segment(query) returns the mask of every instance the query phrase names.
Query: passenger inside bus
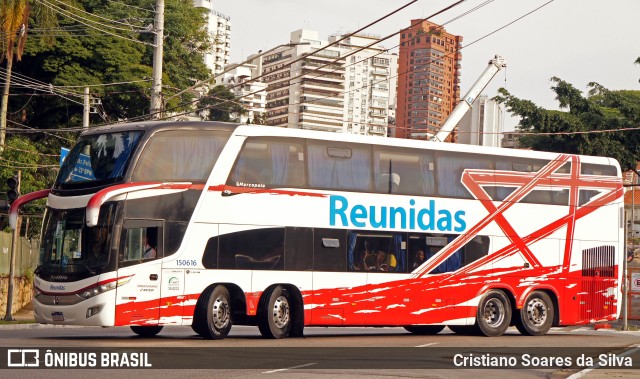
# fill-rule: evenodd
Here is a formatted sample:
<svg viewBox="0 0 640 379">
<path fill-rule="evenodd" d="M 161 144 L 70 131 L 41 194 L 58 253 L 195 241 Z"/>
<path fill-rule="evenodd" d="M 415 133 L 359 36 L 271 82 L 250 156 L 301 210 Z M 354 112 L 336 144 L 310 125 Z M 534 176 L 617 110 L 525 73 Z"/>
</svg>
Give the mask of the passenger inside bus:
<svg viewBox="0 0 640 379">
<path fill-rule="evenodd" d="M 425 254 L 423 249 L 418 249 L 415 253 L 414 257 L 414 261 L 412 267 L 414 269 L 418 267 L 424 263 L 426 259 L 425 258 Z"/>
<path fill-rule="evenodd" d="M 378 271 L 391 272 L 395 271 L 397 263 L 394 254 L 386 252 L 380 249 L 377 253 L 376 270 Z"/>
<path fill-rule="evenodd" d="M 145 241 L 143 259 L 151 259 L 156 258 L 157 252 L 155 248 L 149 244 L 149 242 L 148 237 L 145 237 Z"/>
</svg>

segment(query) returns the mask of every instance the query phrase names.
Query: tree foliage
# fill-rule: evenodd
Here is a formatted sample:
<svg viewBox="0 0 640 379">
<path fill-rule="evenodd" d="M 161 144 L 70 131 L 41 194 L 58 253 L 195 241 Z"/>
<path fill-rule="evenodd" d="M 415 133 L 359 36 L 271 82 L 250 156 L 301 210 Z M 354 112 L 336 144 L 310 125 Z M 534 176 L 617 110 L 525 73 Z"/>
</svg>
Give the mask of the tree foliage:
<svg viewBox="0 0 640 379">
<path fill-rule="evenodd" d="M 82 94 L 82 86 L 91 86 L 91 96 L 100 99 L 103 119 L 97 114 L 91 114 L 91 124 L 117 121 L 144 116 L 149 114 L 153 58 L 154 33 L 152 33 L 154 0 L 141 0 L 134 9 L 121 2 L 98 0 L 82 0 L 75 6 L 105 19 L 131 24 L 131 32 L 121 31 L 115 33 L 124 38 L 117 37 L 102 31 L 86 28 L 78 29 L 78 24 L 64 17 L 59 23 L 65 30 L 57 31 L 55 45 L 39 42 L 28 45 L 20 69 L 21 74 L 58 86 L 70 86 L 78 94 Z M 167 96 L 191 85 L 196 81 L 208 78 L 212 74 L 204 63 L 203 54 L 211 50 L 214 43 L 206 32 L 205 9 L 194 7 L 192 2 L 187 0 L 167 0 L 165 6 L 163 69 L 163 94 Z M 69 96 L 65 98 L 38 97 L 32 101 L 33 106 L 28 108 L 26 123 L 50 128 L 63 126 L 80 126 L 82 121 L 82 105 L 79 97 Z M 194 95 L 187 93 L 172 100 L 166 107 L 176 110 L 187 109 Z M 124 83 L 117 85 L 101 86 L 106 83 Z"/>
<path fill-rule="evenodd" d="M 217 85 L 210 90 L 206 96 L 202 97 L 198 103 L 198 108 L 208 111 L 207 119 L 214 121 L 222 121 L 226 122 L 233 121 L 238 121 L 239 116 L 247 113 L 243 107 L 236 99 L 235 95 L 226 87 L 222 85 Z"/>
<path fill-rule="evenodd" d="M 52 28 L 36 22 L 38 14 L 32 12 L 29 22 L 30 37 L 19 65 L 14 65 L 15 78 L 21 77 L 23 85 L 12 85 L 8 103 L 8 119 L 10 127 L 7 140 L 7 148 L 0 156 L 0 179 L 5 180 L 18 169 L 22 170 L 22 194 L 51 187 L 57 173 L 56 167 L 45 167 L 41 165 L 57 165 L 57 158 L 48 156 L 60 154 L 60 147 L 70 147 L 78 136 L 78 132 L 42 132 L 30 134 L 16 134 L 13 128 L 54 129 L 82 126 L 82 97 L 83 86 L 90 86 L 91 96 L 100 100 L 101 104 L 98 108 L 106 118 L 92 112 L 90 121 L 92 125 L 144 116 L 149 113 L 152 72 L 154 34 L 149 26 L 153 25 L 155 0 L 139 0 L 133 7 L 119 1 L 95 0 L 75 0 L 71 12 L 89 18 L 120 27 L 127 23 L 131 25 L 130 31 L 117 29 L 115 33 L 126 38 L 119 38 L 106 32 L 114 29 L 96 30 L 77 23 L 65 15 L 57 13 L 58 27 Z M 163 95 L 168 96 L 199 81 L 210 77 L 211 73 L 204 63 L 203 54 L 210 51 L 215 43 L 206 32 L 205 9 L 194 7 L 192 0 L 165 0 L 163 75 Z M 193 94 L 186 93 L 169 101 L 167 107 L 177 111 L 192 107 Z M 33 89 L 36 81 L 41 85 L 51 84 L 49 93 Z M 24 209 L 25 214 L 43 209 L 42 203 Z M 18 0 L 11 0 L 0 5 L 2 11 Z M 105 86 L 106 83 L 124 83 Z M 68 94 L 60 97 L 61 90 Z M 28 4 L 34 0 L 21 0 Z"/>
<path fill-rule="evenodd" d="M 617 159 L 624 170 L 636 167 L 636 163 L 640 158 L 640 120 L 640 91 L 611 91 L 596 83 L 589 83 L 590 91 L 586 96 L 571 84 L 557 77 L 553 77 L 551 89 L 555 92 L 561 111 L 544 109 L 531 101 L 518 98 L 502 87 L 495 100 L 505 104 L 508 111 L 521 117 L 518 127 L 519 132 L 525 132 L 519 138 L 520 145 L 538 150 L 588 155 L 609 156 Z"/>
</svg>

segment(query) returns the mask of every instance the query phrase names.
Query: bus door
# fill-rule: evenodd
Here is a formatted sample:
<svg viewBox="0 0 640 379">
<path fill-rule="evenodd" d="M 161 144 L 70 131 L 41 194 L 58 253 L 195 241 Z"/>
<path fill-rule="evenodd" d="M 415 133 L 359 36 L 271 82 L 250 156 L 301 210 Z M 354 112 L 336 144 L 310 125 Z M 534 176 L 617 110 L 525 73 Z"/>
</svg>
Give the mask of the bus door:
<svg viewBox="0 0 640 379">
<path fill-rule="evenodd" d="M 118 278 L 130 278 L 128 283 L 117 288 L 116 311 L 116 325 L 158 325 L 160 312 L 162 273 L 161 269 L 163 252 L 162 238 L 163 232 L 163 222 L 159 220 L 124 220 L 120 243 Z"/>
</svg>

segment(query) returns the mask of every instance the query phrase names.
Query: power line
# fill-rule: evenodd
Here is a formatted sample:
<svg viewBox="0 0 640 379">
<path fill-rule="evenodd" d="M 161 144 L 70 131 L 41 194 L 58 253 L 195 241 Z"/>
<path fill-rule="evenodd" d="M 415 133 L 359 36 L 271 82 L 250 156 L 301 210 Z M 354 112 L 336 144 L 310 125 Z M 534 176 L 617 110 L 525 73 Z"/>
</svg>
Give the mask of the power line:
<svg viewBox="0 0 640 379">
<path fill-rule="evenodd" d="M 75 15 L 71 12 L 65 10 L 55 5 L 47 3 L 46 0 L 34 0 L 53 11 L 67 17 L 76 22 L 86 26 L 90 28 L 115 37 L 146 45 L 150 46 L 154 46 L 154 44 L 128 37 L 117 34 L 100 28 L 96 26 L 83 21 L 85 18 Z M 98 24 L 103 25 L 102 23 L 96 22 L 91 20 L 88 22 L 93 22 Z M 120 29 L 122 28 L 112 27 L 111 28 Z M 130 32 L 136 32 L 135 30 Z"/>
<path fill-rule="evenodd" d="M 551 0 L 546 3 L 525 14 L 495 30 L 483 36 L 464 46 L 433 60 L 436 61 L 441 61 L 454 55 L 461 50 L 470 46 L 480 41 L 512 24 L 533 13 L 554 1 L 555 0 Z M 415 69 L 427 67 L 432 63 L 427 63 L 422 65 L 417 65 L 401 73 L 399 73 L 395 76 L 363 85 L 362 87 L 354 88 L 348 91 L 344 91 L 336 95 L 324 97 L 305 102 L 306 103 L 311 103 L 330 98 L 334 98 L 338 95 L 343 95 L 357 90 L 361 90 L 374 85 L 386 82 L 390 79 L 395 78 L 414 72 Z M 299 105 L 304 103 L 299 102 L 289 105 Z"/>
<path fill-rule="evenodd" d="M 341 42 L 350 37 L 355 35 L 360 32 L 374 25 L 396 13 L 412 4 L 418 0 L 414 0 L 393 11 L 374 21 L 355 31 L 342 36 L 343 37 L 325 46 L 315 50 L 313 52 L 304 54 L 298 58 L 286 64 L 289 67 L 298 62 L 316 54 L 330 47 L 337 45 Z M 229 88 L 233 89 L 241 85 L 244 85 L 255 81 L 272 73 L 265 73 L 242 83 L 241 83 Z M 322 68 L 323 68 L 331 64 L 336 63 L 341 59 L 336 59 L 329 63 L 317 68 L 310 72 L 315 72 Z M 466 0 L 462 0 L 455 4 L 454 6 L 464 1 Z M 291 78 L 288 80 L 292 80 L 296 78 Z"/>
<path fill-rule="evenodd" d="M 286 66 L 290 67 L 295 63 L 301 60 L 308 58 L 329 47 L 335 45 L 349 37 L 387 18 L 410 5 L 416 1 L 412 1 L 399 8 L 370 23 L 364 27 L 350 33 L 322 48 L 306 54 L 291 62 L 287 63 Z M 340 60 L 368 48 L 374 44 L 392 37 L 400 33 L 400 30 L 367 46 L 361 48 L 345 56 L 334 60 L 309 72 L 304 73 L 292 78 L 291 77 L 286 80 L 289 82 L 304 75 L 315 72 L 329 65 L 337 63 Z M 265 73 L 233 86 L 229 87 L 230 90 L 248 84 L 268 75 L 272 73 Z M 426 20 L 442 13 L 464 2 L 466 0 L 461 0 L 452 4 L 429 16 L 422 20 Z M 198 101 L 189 101 L 191 102 L 181 104 L 175 108 L 180 108 L 192 104 Z M 242 96 L 237 99 L 241 99 L 255 94 L 262 91 L 257 91 Z"/>
</svg>

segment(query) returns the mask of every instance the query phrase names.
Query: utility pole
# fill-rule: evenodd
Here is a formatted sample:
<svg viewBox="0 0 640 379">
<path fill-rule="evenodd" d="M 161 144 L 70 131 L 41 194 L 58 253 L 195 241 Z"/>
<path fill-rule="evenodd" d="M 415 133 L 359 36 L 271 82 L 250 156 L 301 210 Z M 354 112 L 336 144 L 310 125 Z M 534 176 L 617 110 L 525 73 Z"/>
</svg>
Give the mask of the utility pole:
<svg viewBox="0 0 640 379">
<path fill-rule="evenodd" d="M 13 230 L 12 239 L 12 245 L 10 261 L 10 271 L 8 287 L 7 298 L 7 302 L 6 313 L 4 319 L 6 321 L 15 321 L 12 317 L 12 307 L 14 287 L 16 253 L 19 237 L 21 222 L 21 218 L 19 214 L 18 215 L 16 224 L 16 228 Z M 18 194 L 20 190 L 21 170 L 17 170 L 17 188 Z"/>
<path fill-rule="evenodd" d="M 85 87 L 84 91 L 83 108 L 83 129 L 87 129 L 89 126 L 90 104 L 90 98 L 89 87 Z"/>
<path fill-rule="evenodd" d="M 153 62 L 153 81 L 151 95 L 150 114 L 152 119 L 158 119 L 161 117 L 162 107 L 162 79 L 163 51 L 164 17 L 164 0 L 156 0 L 156 12 L 154 22 L 155 40 Z"/>
</svg>

